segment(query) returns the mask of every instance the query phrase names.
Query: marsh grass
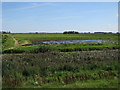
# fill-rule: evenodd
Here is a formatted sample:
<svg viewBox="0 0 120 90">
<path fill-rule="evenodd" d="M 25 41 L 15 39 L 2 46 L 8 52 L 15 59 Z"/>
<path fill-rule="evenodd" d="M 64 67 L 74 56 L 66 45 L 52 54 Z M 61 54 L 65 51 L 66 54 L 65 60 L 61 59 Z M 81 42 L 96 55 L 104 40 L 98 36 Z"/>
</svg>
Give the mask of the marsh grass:
<svg viewBox="0 0 120 90">
<path fill-rule="evenodd" d="M 49 85 L 53 83 L 57 83 L 54 85 L 68 85 L 68 86 L 76 83 L 77 82 L 81 83 L 84 82 L 95 81 L 95 82 L 99 80 L 107 80 L 112 81 L 117 79 L 118 81 L 118 69 L 120 69 L 119 65 L 118 64 L 118 54 L 117 56 L 118 51 L 116 50 L 109 50 L 105 51 L 96 51 L 92 52 L 88 51 L 74 52 L 54 52 L 56 51 L 43 53 L 33 54 L 27 54 L 9 55 L 3 55 L 3 69 L 4 67 L 2 74 L 3 72 L 3 87 L 23 87 L 28 85 L 34 87 L 44 87 L 45 85 Z M 111 83 L 106 82 L 107 87 L 111 87 L 112 86 L 107 86 Z M 116 87 L 114 84 L 113 85 L 113 87 Z M 84 86 L 79 86 L 82 87 L 86 87 Z M 95 86 L 98 87 L 100 86 Z"/>
</svg>

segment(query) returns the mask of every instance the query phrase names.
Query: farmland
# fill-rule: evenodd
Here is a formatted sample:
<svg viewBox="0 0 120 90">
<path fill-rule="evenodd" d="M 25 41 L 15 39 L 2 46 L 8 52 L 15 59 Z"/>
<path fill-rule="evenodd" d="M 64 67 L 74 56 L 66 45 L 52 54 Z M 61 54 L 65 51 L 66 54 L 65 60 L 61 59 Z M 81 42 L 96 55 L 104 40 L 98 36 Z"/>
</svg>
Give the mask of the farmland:
<svg viewBox="0 0 120 90">
<path fill-rule="evenodd" d="M 7 87 L 16 88 L 118 88 L 119 84 L 118 82 L 119 78 L 118 79 L 119 75 L 118 69 L 120 69 L 119 63 L 118 60 L 118 48 L 119 50 L 118 34 L 95 34 L 91 33 L 71 34 L 51 34 L 44 33 L 40 34 L 3 34 L 2 37 L 2 54 L 3 52 L 2 61 L 2 66 L 3 70 L 2 72 L 3 88 L 9 88 Z M 49 41 L 52 40 L 104 40 L 111 40 L 115 42 L 116 43 L 95 43 L 79 44 L 81 43 L 73 44 L 46 44 L 41 42 L 45 41 Z"/>
</svg>

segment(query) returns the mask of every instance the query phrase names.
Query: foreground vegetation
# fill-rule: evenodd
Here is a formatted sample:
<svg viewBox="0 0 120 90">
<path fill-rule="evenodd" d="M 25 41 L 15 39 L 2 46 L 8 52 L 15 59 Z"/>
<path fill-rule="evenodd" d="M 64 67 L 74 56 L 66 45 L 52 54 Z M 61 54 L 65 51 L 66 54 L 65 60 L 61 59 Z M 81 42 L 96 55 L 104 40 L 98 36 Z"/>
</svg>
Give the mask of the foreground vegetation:
<svg viewBox="0 0 120 90">
<path fill-rule="evenodd" d="M 2 48 L 2 54 L 3 52 L 2 61 L 2 67 L 3 69 L 2 74 L 3 88 L 116 88 L 120 85 L 119 80 L 119 76 L 120 72 L 118 71 L 120 68 L 118 58 L 118 52 L 119 47 L 118 43 L 118 34 L 91 34 L 87 33 L 85 34 L 32 34 L 3 34 L 2 39 Z M 74 39 L 72 40 L 93 39 L 112 40 L 116 43 L 97 43 L 77 44 L 43 44 L 42 41 L 49 40 L 71 40 Z"/>
<path fill-rule="evenodd" d="M 3 75 L 3 87 L 50 87 L 60 87 L 58 88 L 65 87 L 72 87 L 72 85 L 76 87 L 84 88 L 87 87 L 99 88 L 106 87 L 111 88 L 109 87 L 116 88 L 118 87 L 118 69 L 120 69 L 118 61 L 118 51 L 116 50 L 109 50 L 107 51 L 96 51 L 88 52 L 90 51 L 72 52 L 66 52 L 68 53 L 62 52 L 50 52 L 35 54 L 27 54 L 9 55 L 3 55 L 3 68 L 4 68 L 2 73 Z M 96 82 L 94 86 L 93 85 L 91 86 L 90 82 L 94 82 L 95 81 Z"/>
</svg>

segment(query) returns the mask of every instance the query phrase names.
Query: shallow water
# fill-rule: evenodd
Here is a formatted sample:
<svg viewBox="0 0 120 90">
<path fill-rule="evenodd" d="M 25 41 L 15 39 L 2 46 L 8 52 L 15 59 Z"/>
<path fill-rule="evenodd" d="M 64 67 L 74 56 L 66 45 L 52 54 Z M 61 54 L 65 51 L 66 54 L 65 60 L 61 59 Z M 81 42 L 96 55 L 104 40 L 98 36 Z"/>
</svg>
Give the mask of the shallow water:
<svg viewBox="0 0 120 90">
<path fill-rule="evenodd" d="M 43 43 L 48 44 L 71 44 L 78 43 L 82 44 L 93 43 L 116 43 L 110 40 L 59 40 L 57 41 L 43 41 Z"/>
</svg>

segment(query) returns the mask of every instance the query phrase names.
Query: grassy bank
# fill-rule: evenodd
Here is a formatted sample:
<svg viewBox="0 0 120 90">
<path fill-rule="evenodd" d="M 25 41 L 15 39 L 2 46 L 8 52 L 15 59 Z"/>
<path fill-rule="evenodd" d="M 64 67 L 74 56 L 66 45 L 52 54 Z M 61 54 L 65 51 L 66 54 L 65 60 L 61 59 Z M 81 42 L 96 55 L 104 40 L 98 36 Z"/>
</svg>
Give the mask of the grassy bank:
<svg viewBox="0 0 120 90">
<path fill-rule="evenodd" d="M 4 49 L 2 53 L 37 53 L 41 52 L 45 53 L 43 52 L 54 51 L 68 52 L 77 51 L 85 51 L 100 50 L 104 50 L 111 49 L 109 50 L 119 49 L 119 45 L 117 44 L 111 44 L 113 45 L 109 44 L 62 44 L 56 45 L 58 44 L 54 45 L 45 44 L 42 44 L 38 45 L 29 46 L 21 47 L 14 47 L 10 49 Z"/>
<path fill-rule="evenodd" d="M 9 34 L 3 34 L 2 37 L 2 50 L 12 48 L 10 47 L 14 47 L 14 43 L 15 43 L 11 35 Z"/>
</svg>

